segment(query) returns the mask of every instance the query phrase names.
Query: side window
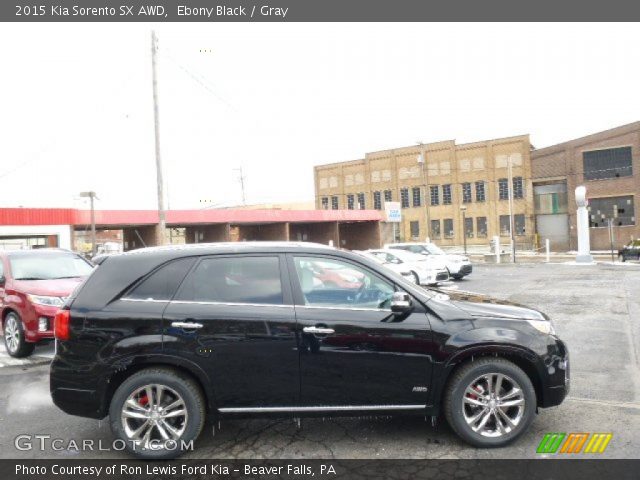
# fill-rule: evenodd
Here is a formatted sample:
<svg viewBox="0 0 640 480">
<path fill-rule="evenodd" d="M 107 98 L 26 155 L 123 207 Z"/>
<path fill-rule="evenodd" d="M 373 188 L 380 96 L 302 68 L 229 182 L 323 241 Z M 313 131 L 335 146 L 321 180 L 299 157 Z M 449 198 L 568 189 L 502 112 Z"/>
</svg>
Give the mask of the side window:
<svg viewBox="0 0 640 480">
<path fill-rule="evenodd" d="M 205 258 L 198 264 L 185 281 L 176 299 L 184 301 L 218 302 L 223 303 L 282 304 L 283 298 L 280 270 L 279 258 L 275 256 L 256 257 L 252 256 L 236 257 Z"/>
<path fill-rule="evenodd" d="M 305 305 L 318 307 L 369 308 L 377 309 L 388 308 L 395 289 L 392 284 L 365 269 L 353 264 L 340 260 L 317 257 L 294 257 L 294 262 L 304 299 Z"/>
<path fill-rule="evenodd" d="M 4 266 L 2 258 L 0 258 L 0 276 L 1 278 L 4 274 Z"/>
<path fill-rule="evenodd" d="M 194 262 L 195 258 L 182 258 L 171 262 L 162 266 L 146 278 L 139 283 L 122 298 L 126 299 L 170 301 L 176 290 Z"/>
</svg>

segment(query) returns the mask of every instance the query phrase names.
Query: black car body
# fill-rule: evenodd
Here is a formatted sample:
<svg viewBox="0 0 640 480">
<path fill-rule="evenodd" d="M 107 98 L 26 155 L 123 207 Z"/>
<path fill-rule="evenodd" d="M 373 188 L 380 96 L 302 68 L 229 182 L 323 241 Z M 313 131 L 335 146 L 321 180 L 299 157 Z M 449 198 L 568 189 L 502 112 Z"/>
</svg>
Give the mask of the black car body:
<svg viewBox="0 0 640 480">
<path fill-rule="evenodd" d="M 618 254 L 620 259 L 624 262 L 628 260 L 640 260 L 640 239 L 638 240 L 633 240 L 631 241 L 621 249 L 620 249 Z"/>
<path fill-rule="evenodd" d="M 110 414 L 115 434 L 125 438 L 144 422 L 159 422 L 151 401 L 163 395 L 188 401 L 192 422 L 235 415 L 311 415 L 397 413 L 435 416 L 444 411 L 450 423 L 470 420 L 477 413 L 498 415 L 490 387 L 508 397 L 505 404 L 515 403 L 514 394 L 524 406 L 504 406 L 514 423 L 486 420 L 481 433 L 465 432 L 464 421 L 454 428 L 464 439 L 476 445 L 498 446 L 516 438 L 538 408 L 561 404 L 569 389 L 568 351 L 564 343 L 557 338 L 547 317 L 535 310 L 473 294 L 444 292 L 421 288 L 375 262 L 349 252 L 312 244 L 250 242 L 146 249 L 107 258 L 67 302 L 61 318 L 55 358 L 51 366 L 51 394 L 56 405 L 69 414 L 100 419 Z M 314 262 L 342 267 L 348 288 L 322 285 L 311 274 Z M 164 458 L 177 453 L 144 450 L 135 454 Z M 165 394 L 147 390 L 158 383 L 169 386 Z M 142 415 L 140 421 L 127 426 L 129 415 Z M 166 427 L 177 432 L 185 425 L 172 423 Z M 458 385 L 469 381 L 473 392 Z M 136 411 L 123 413 L 129 403 Z"/>
</svg>

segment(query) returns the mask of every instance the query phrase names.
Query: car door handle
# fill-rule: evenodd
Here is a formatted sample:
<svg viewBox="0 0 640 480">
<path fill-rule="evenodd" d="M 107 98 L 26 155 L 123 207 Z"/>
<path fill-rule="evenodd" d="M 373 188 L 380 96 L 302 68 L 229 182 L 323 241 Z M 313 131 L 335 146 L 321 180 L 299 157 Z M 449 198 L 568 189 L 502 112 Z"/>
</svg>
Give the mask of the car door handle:
<svg viewBox="0 0 640 480">
<path fill-rule="evenodd" d="M 199 323 L 187 322 L 182 322 L 176 321 L 171 323 L 171 326 L 176 328 L 189 329 L 199 329 L 203 328 L 203 324 Z"/>
<path fill-rule="evenodd" d="M 320 334 L 331 334 L 335 333 L 335 330 L 330 328 L 320 327 L 311 326 L 309 327 L 305 327 L 303 328 L 303 332 L 307 333 Z"/>
</svg>

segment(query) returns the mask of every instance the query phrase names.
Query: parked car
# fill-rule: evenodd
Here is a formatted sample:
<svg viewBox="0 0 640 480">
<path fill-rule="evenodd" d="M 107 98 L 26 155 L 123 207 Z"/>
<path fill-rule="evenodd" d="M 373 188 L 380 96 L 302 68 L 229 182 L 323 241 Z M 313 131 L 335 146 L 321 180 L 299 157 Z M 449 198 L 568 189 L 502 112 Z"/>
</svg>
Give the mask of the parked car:
<svg viewBox="0 0 640 480">
<path fill-rule="evenodd" d="M 414 283 L 421 285 L 436 285 L 440 282 L 449 280 L 449 273 L 445 264 L 441 259 L 422 256 L 411 252 L 402 250 L 379 249 L 377 250 L 368 250 L 369 253 L 389 263 L 402 266 L 410 271 Z"/>
<path fill-rule="evenodd" d="M 455 279 L 460 279 L 472 273 L 473 267 L 468 257 L 463 255 L 453 254 L 448 254 L 441 249 L 436 245 L 432 243 L 416 243 L 397 243 L 385 245 L 385 248 L 394 249 L 400 249 L 423 255 L 430 257 L 435 257 L 443 259 L 451 277 Z"/>
<path fill-rule="evenodd" d="M 53 319 L 58 308 L 62 306 L 66 298 L 92 270 L 91 264 L 79 255 L 62 249 L 39 249 L 33 250 L 0 251 L 0 318 L 2 322 L 3 334 L 6 350 L 12 357 L 25 357 L 32 353 L 37 343 L 53 339 Z"/>
<path fill-rule="evenodd" d="M 398 274 L 415 283 L 415 278 L 413 274 L 406 264 L 398 264 L 387 261 L 386 260 L 367 251 L 354 251 L 352 252 L 381 264 L 382 265 Z"/>
<path fill-rule="evenodd" d="M 619 251 L 619 257 L 622 262 L 633 259 L 640 260 L 640 239 L 631 241 L 621 249 Z"/>
<path fill-rule="evenodd" d="M 217 420 L 240 415 L 279 415 L 283 416 L 406 414 L 437 417 L 442 411 L 456 433 L 471 445 L 494 448 L 512 442 L 526 431 L 539 408 L 561 404 L 569 389 L 569 354 L 546 314 L 518 305 L 467 294 L 445 295 L 438 291 L 419 288 L 376 262 L 349 252 L 315 244 L 287 242 L 245 242 L 241 243 L 147 248 L 108 258 L 70 297 L 55 317 L 56 353 L 50 368 L 50 390 L 55 405 L 70 414 L 99 419 L 109 416 L 112 431 L 134 455 L 146 458 L 173 458 L 188 450 L 203 428 L 205 419 Z M 330 289 L 318 282 L 315 263 L 330 264 L 334 270 L 357 271 L 363 281 L 359 290 L 337 286 Z"/>
</svg>

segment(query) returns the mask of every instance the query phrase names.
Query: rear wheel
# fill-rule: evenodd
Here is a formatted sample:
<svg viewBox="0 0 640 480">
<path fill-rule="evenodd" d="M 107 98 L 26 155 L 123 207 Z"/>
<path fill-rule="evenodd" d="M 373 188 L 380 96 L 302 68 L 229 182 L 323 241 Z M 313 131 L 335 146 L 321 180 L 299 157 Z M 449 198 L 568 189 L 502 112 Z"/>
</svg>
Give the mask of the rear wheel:
<svg viewBox="0 0 640 480">
<path fill-rule="evenodd" d="M 151 459 L 164 459 L 175 458 L 186 452 L 189 444 L 199 436 L 205 422 L 205 405 L 203 396 L 197 384 L 190 378 L 177 371 L 166 368 L 150 368 L 136 373 L 123 382 L 114 394 L 110 407 L 110 423 L 114 435 L 123 441 L 127 450 L 139 457 Z"/>
<path fill-rule="evenodd" d="M 27 342 L 24 333 L 24 327 L 18 314 L 14 312 L 7 313 L 4 323 L 4 340 L 6 349 L 10 356 L 17 358 L 27 357 L 33 353 L 35 346 L 33 343 Z"/>
<path fill-rule="evenodd" d="M 450 382 L 445 394 L 445 415 L 453 430 L 466 442 L 479 447 L 501 447 L 513 441 L 526 431 L 534 417 L 536 406 L 536 397 L 535 390 L 528 376 L 517 366 L 511 362 L 498 358 L 486 358 L 469 363 L 456 372 Z"/>
</svg>

